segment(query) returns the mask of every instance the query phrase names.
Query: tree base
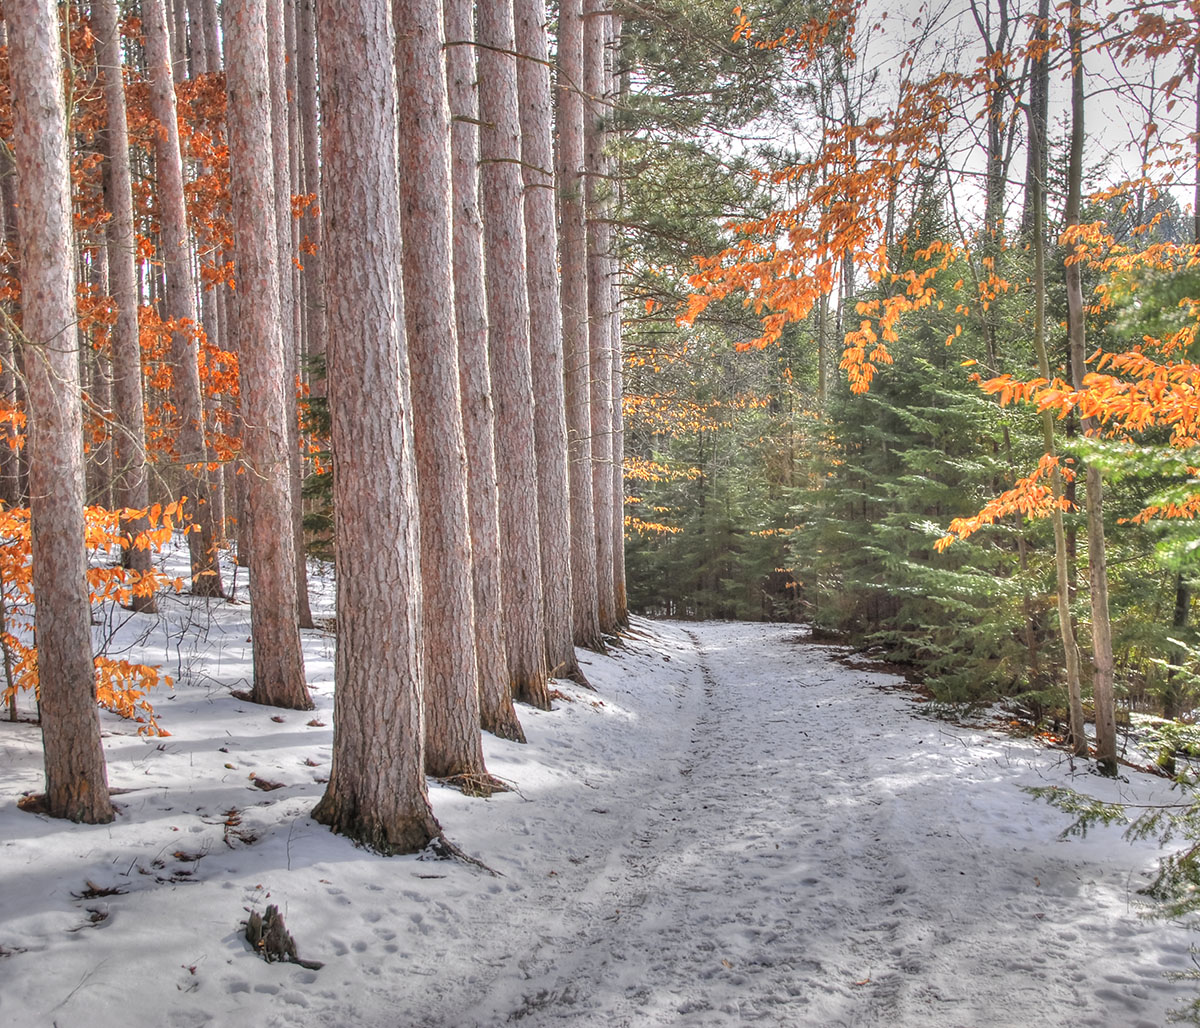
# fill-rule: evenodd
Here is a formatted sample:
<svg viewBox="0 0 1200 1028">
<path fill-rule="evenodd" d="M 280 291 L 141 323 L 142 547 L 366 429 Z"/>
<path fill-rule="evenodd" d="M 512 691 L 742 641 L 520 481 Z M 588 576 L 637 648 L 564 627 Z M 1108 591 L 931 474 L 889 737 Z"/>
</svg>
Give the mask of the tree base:
<svg viewBox="0 0 1200 1028">
<path fill-rule="evenodd" d="M 496 737 L 523 744 L 527 741 L 520 723 L 514 711 L 509 719 L 491 719 L 486 717 L 481 719 L 481 728 Z"/>
<path fill-rule="evenodd" d="M 17 803 L 18 808 L 25 812 L 63 819 L 84 824 L 109 824 L 115 819 L 115 812 L 107 793 L 94 802 L 85 797 L 72 794 L 52 800 L 45 792 L 22 796 Z"/>
<path fill-rule="evenodd" d="M 343 835 L 360 845 L 384 856 L 400 855 L 421 852 L 436 840 L 443 839 L 440 827 L 432 816 L 408 816 L 387 823 L 381 818 L 363 811 L 357 805 L 338 801 L 328 790 L 311 813 L 313 820 L 326 825 L 336 834 Z"/>
</svg>

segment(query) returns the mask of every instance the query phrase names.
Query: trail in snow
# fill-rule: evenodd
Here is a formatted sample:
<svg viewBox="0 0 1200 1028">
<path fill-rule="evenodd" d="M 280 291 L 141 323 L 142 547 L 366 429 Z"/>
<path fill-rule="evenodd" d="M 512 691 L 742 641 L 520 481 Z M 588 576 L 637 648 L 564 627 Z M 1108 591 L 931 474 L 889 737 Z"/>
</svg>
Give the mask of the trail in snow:
<svg viewBox="0 0 1200 1028">
<path fill-rule="evenodd" d="M 840 665 L 835 650 L 804 642 L 796 625 L 638 623 L 624 644 L 606 657 L 581 653 L 596 694 L 565 683 L 554 713 L 521 709 L 529 746 L 485 739 L 488 766 L 519 790 L 484 801 L 433 785 L 434 807 L 450 838 L 501 873 L 494 878 L 457 863 L 373 857 L 309 820 L 330 757 L 331 649 L 327 636 L 305 635 L 316 716 L 251 707 L 227 696 L 246 673 L 245 607 L 214 606 L 205 641 L 162 712 L 174 736 L 160 743 L 133 739 L 127 726 L 105 716 L 111 776 L 126 811 L 112 827 L 71 826 L 18 813 L 11 798 L 40 784 L 37 737 L 29 728 L 1 728 L 4 805 L 0 810 L 0 1025 L 195 1026 L 454 1028 L 501 1025 L 710 1026 L 743 1024 L 909 1028 L 1163 1025 L 1169 1009 L 1189 1003 L 1195 986 L 1168 982 L 1163 972 L 1190 967 L 1187 929 L 1144 918 L 1136 893 L 1158 852 L 1150 842 L 1132 846 L 1108 829 L 1080 841 L 1058 841 L 1066 817 L 1022 794 L 1021 785 L 1072 781 L 1066 758 L 1029 742 L 929 720 L 892 675 Z M 305 957 L 327 962 L 319 972 L 263 963 L 247 950 L 237 925 L 265 903 L 279 903 Z M 1074 778 L 1084 791 L 1141 801 L 1168 796 L 1164 782 L 1130 773 L 1126 783 Z M 99 899 L 79 897 L 87 881 L 122 891 Z M 250 772 L 285 785 L 265 795 L 251 785 Z M 239 811 L 241 837 L 222 822 L 230 809 Z"/>
<path fill-rule="evenodd" d="M 524 970 L 523 1003 L 509 1011 L 485 1001 L 465 1021 L 488 1025 L 506 1017 L 530 1024 L 562 1022 L 620 1025 L 1099 1025 L 1161 1025 L 1170 997 L 1178 1003 L 1188 994 L 1163 982 L 1163 965 L 1179 967 L 1187 940 L 1130 910 L 1130 852 L 1109 836 L 1113 865 L 1054 835 L 1061 818 L 1033 807 L 1014 784 L 1031 776 L 1027 749 L 914 718 L 911 700 L 879 691 L 889 676 L 844 671 L 827 648 L 798 644 L 794 627 L 710 623 L 688 631 L 700 654 L 700 687 L 679 704 L 680 724 L 691 728 L 658 751 L 658 771 L 629 784 L 639 793 L 623 797 L 631 813 L 603 864 L 562 909 L 563 928 L 542 939 Z"/>
</svg>

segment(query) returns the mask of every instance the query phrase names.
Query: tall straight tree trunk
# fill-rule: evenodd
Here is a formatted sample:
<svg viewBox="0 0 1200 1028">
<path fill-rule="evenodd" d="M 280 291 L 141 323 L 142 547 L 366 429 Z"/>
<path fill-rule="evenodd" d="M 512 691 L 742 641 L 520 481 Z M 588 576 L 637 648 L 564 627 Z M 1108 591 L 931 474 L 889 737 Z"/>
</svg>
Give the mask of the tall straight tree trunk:
<svg viewBox="0 0 1200 1028">
<path fill-rule="evenodd" d="M 251 623 L 253 646 L 253 679 L 251 698 L 256 702 L 295 709 L 311 709 L 312 702 L 306 685 L 297 619 L 294 538 L 292 530 L 288 423 L 286 393 L 291 391 L 287 381 L 280 319 L 279 278 L 271 146 L 271 90 L 268 76 L 267 0 L 224 0 L 223 13 L 227 51 L 226 76 L 229 99 L 227 114 L 237 284 L 240 294 L 239 378 L 243 429 L 242 455 L 251 517 Z"/>
<path fill-rule="evenodd" d="M 303 175 L 306 193 L 314 195 L 315 204 L 307 207 L 301 223 L 302 236 L 308 245 L 300 259 L 303 265 L 305 308 L 305 351 L 310 361 L 319 361 L 325 358 L 326 328 L 326 304 L 322 218 L 315 213 L 321 209 L 320 150 L 320 135 L 318 127 L 318 92 L 315 55 L 316 37 L 315 22 L 316 0 L 299 0 L 297 60 L 298 99 L 303 147 Z M 323 372 L 310 374 L 310 395 L 317 398 L 325 396 L 326 380 Z"/>
<path fill-rule="evenodd" d="M 538 501 L 547 662 L 552 676 L 582 678 L 574 651 L 571 588 L 570 545 L 571 534 L 560 293 L 554 182 L 553 127 L 545 4 L 542 0 L 513 0 L 517 65 L 517 81 L 519 102 L 531 351 L 535 405 Z"/>
<path fill-rule="evenodd" d="M 10 506 L 22 505 L 21 462 L 17 446 L 17 429 L 10 419 L 0 430 L 0 500 Z M 10 253 L 16 253 L 19 244 L 16 232 L 16 207 L 14 198 L 15 168 L 11 155 L 6 147 L 0 153 L 0 243 L 8 247 Z M 6 318 L 0 318 L 0 401 L 5 405 L 5 409 L 14 411 L 18 409 L 18 354 L 13 335 L 8 331 Z M 0 45 L 7 46 L 6 24 L 0 19 Z M 12 315 L 12 302 L 5 302 L 2 311 L 3 315 Z"/>
<path fill-rule="evenodd" d="M 465 446 L 469 470 L 467 485 L 471 536 L 473 597 L 475 613 L 475 651 L 479 682 L 481 727 L 502 738 L 526 741 L 512 701 L 505 648 L 502 574 L 495 441 L 495 419 L 488 352 L 488 334 L 483 257 L 483 233 L 478 194 L 479 137 L 475 55 L 472 0 L 444 0 L 448 99 L 451 116 L 451 175 L 452 181 L 454 301 Z"/>
<path fill-rule="evenodd" d="M 582 0 L 560 0 L 557 49 L 558 99 L 556 107 L 558 148 L 556 159 L 561 228 L 560 249 L 565 398 L 568 432 L 569 490 L 571 509 L 571 564 L 574 643 L 593 649 L 603 648 L 603 641 L 599 623 L 591 459 L 587 260 L 583 178 L 584 136 Z"/>
<path fill-rule="evenodd" d="M 421 579 L 409 375 L 399 274 L 400 236 L 394 29 L 388 0 L 319 0 L 318 40 L 322 81 L 322 121 L 326 176 L 323 182 L 328 266 L 338 269 L 338 287 L 328 295 L 329 375 L 335 498 L 337 601 L 335 729 L 330 782 L 312 817 L 372 848 L 388 854 L 419 851 L 442 834 L 429 805 L 424 774 L 424 734 L 420 664 Z"/>
<path fill-rule="evenodd" d="M 1038 124 L 1048 126 L 1049 60 L 1041 59 L 1032 62 L 1029 87 L 1028 117 Z M 1022 224 L 1022 233 L 1028 238 L 1033 232 L 1033 200 L 1036 183 L 1032 177 L 1035 167 L 1046 168 L 1048 160 L 1048 140 L 1044 134 L 1036 139 L 1037 154 L 1031 153 L 1027 163 Z M 1039 48 L 1045 47 L 1048 39 L 1050 0 L 1038 0 L 1038 9 L 1032 37 L 1033 44 Z M 1030 148 L 1035 145 L 1035 140 L 1031 138 L 1027 144 Z"/>
<path fill-rule="evenodd" d="M 207 71 L 216 73 L 223 69 L 223 56 L 219 33 L 220 16 L 217 7 L 216 0 L 201 0 L 204 10 L 204 17 L 203 30 L 205 37 L 205 44 L 207 64 Z"/>
<path fill-rule="evenodd" d="M 466 468 L 453 297 L 449 115 L 443 49 L 441 0 L 393 0 L 397 36 L 399 134 L 405 140 L 400 171 L 400 192 L 406 327 L 410 357 L 420 523 L 424 693 L 426 717 L 426 772 L 455 782 L 468 792 L 485 794 L 491 791 L 482 753 L 475 646 L 470 537 L 466 485 Z"/>
<path fill-rule="evenodd" d="M 1171 648 L 1171 665 L 1168 671 L 1168 679 L 1163 713 L 1165 717 L 1178 717 L 1181 712 L 1184 695 L 1175 682 L 1177 670 L 1184 662 L 1185 654 L 1183 647 L 1173 644 Z M 1175 579 L 1175 596 L 1172 623 L 1176 638 L 1180 638 L 1188 622 L 1191 604 L 1191 585 L 1181 572 L 1177 572 Z M 1200 247 L 1200 171 L 1198 171 L 1194 185 L 1193 204 L 1193 245 Z M 1197 168 L 1200 169 L 1200 76 L 1197 76 L 1194 106 L 1195 125 L 1194 152 Z M 1200 42 L 1197 46 L 1197 58 L 1200 59 Z"/>
<path fill-rule="evenodd" d="M 187 0 L 188 19 L 190 26 L 190 50 L 191 62 L 190 71 L 193 78 L 208 72 L 209 68 L 207 47 L 208 37 L 204 28 L 205 11 L 204 6 L 204 0 Z"/>
<path fill-rule="evenodd" d="M 101 419 L 103 436 L 92 444 L 90 466 L 86 469 L 91 479 L 86 492 L 88 503 L 109 509 L 113 508 L 113 464 L 112 348 L 111 331 L 106 346 L 96 346 L 98 332 L 94 332 L 92 338 L 83 340 L 85 348 L 82 353 L 88 367 L 89 376 L 86 380 L 86 406 L 92 411 L 92 417 Z M 107 246 L 102 239 L 90 248 L 89 266 L 92 287 L 99 295 L 111 297 Z"/>
<path fill-rule="evenodd" d="M 172 399 L 176 409 L 181 491 L 189 497 L 187 509 L 198 531 L 189 532 L 193 593 L 202 596 L 223 596 L 223 592 L 217 559 L 214 509 L 209 500 L 210 490 L 195 332 L 198 320 L 191 250 L 186 221 L 183 170 L 178 131 L 176 99 L 172 77 L 164 0 L 141 0 L 151 111 L 159 126 L 154 134 L 160 222 L 160 255 L 164 266 L 166 316 L 179 322 L 179 329 L 172 333 L 171 359 L 173 380 Z"/>
<path fill-rule="evenodd" d="M 169 27 L 172 76 L 176 83 L 184 82 L 189 78 L 187 48 L 187 0 L 166 0 L 167 23 Z"/>
<path fill-rule="evenodd" d="M 9 63 L 15 137 L 22 142 L 16 154 L 21 270 L 22 317 L 28 397 L 32 562 L 47 813 L 91 824 L 113 820 L 97 711 L 84 545 L 82 422 L 75 332 L 76 312 L 72 266 L 72 221 L 59 26 L 55 6 L 48 0 L 9 0 L 4 9 L 9 28 Z"/>
<path fill-rule="evenodd" d="M 540 554 L 533 392 L 522 206 L 521 153 L 512 10 L 508 1 L 477 5 L 478 58 L 482 160 L 481 191 L 484 226 L 489 355 L 496 412 L 496 445 L 507 658 L 512 689 L 518 699 L 549 710 Z"/>
<path fill-rule="evenodd" d="M 1070 609 L 1069 560 L 1065 527 L 1060 504 L 1063 496 L 1062 475 L 1056 466 L 1050 478 L 1055 504 L 1051 517 L 1054 531 L 1057 608 L 1067 679 L 1070 743 L 1076 756 L 1087 756 L 1087 744 L 1084 726 L 1081 692 L 1080 656 Z M 1027 111 L 1029 134 L 1028 160 L 1034 165 L 1027 175 L 1027 182 L 1034 185 L 1031 207 L 1032 239 L 1035 263 L 1033 285 L 1035 301 L 1034 344 L 1041 377 L 1050 379 L 1050 368 L 1046 344 L 1045 203 L 1046 166 L 1041 157 L 1048 124 L 1046 119 L 1047 109 L 1043 107 L 1041 119 L 1032 109 Z M 1042 412 L 1043 453 L 1051 457 L 1057 456 L 1053 413 L 1048 409 Z M 1038 65 L 1046 60 L 1035 62 L 1034 75 L 1041 73 Z"/>
<path fill-rule="evenodd" d="M 1103 508 L 1103 483 L 1101 470 L 1092 462 L 1086 464 L 1085 504 L 1087 524 L 1089 578 L 1092 621 L 1093 682 L 1096 734 L 1096 755 L 1099 768 L 1104 774 L 1115 775 L 1117 770 L 1114 694 L 1114 666 L 1108 596 Z M 1071 84 L 1071 109 L 1072 113 L 1065 224 L 1068 229 L 1080 225 L 1085 105 L 1081 13 L 1079 0 L 1071 0 L 1069 34 L 1072 67 Z M 1071 371 L 1074 387 L 1081 390 L 1086 369 L 1086 329 L 1080 262 L 1072 260 L 1065 267 Z M 1098 435 L 1099 425 L 1095 418 L 1082 418 L 1083 431 L 1090 436 Z"/>
<path fill-rule="evenodd" d="M 610 15 L 607 3 L 589 12 L 584 21 L 584 88 L 587 99 L 585 118 L 585 174 L 587 210 L 587 256 L 591 434 L 598 613 L 601 631 L 614 634 L 618 628 L 614 593 L 612 379 L 610 253 L 612 244 L 609 167 L 605 151 L 607 140 L 606 124 L 608 117 L 607 25 Z"/>
<path fill-rule="evenodd" d="M 612 354 L 612 417 L 613 581 L 615 618 L 618 627 L 628 625 L 624 542 L 624 470 L 623 367 L 621 302 L 621 268 L 615 234 L 610 254 L 610 280 L 611 298 L 610 343 Z M 620 67 L 622 18 L 615 14 L 610 20 L 610 79 L 609 94 L 614 112 L 619 106 L 628 82 Z M 617 212 L 620 202 L 620 188 L 614 184 L 613 210 Z M 614 173 L 614 183 L 619 183 L 622 179 L 619 168 L 610 160 Z"/>
<path fill-rule="evenodd" d="M 114 488 L 116 503 L 125 509 L 144 510 L 149 506 L 140 343 L 138 327 L 138 306 L 129 145 L 116 0 L 97 0 L 92 9 L 93 29 L 97 37 L 98 57 L 104 71 L 104 90 L 107 113 L 106 137 L 108 156 L 104 181 L 107 206 L 112 216 L 107 226 L 110 288 L 117 314 L 112 333 L 114 431 Z M 151 570 L 151 548 L 131 546 L 124 549 L 124 565 L 139 577 Z M 147 613 L 157 612 L 154 594 L 140 595 L 134 592 L 132 609 Z M 148 526 L 145 519 L 122 519 L 122 531 L 131 537 Z"/>
<path fill-rule="evenodd" d="M 278 259 L 278 273 L 283 352 L 283 370 L 286 430 L 298 621 L 301 628 L 314 628 L 314 623 L 309 603 L 301 489 L 301 459 L 296 386 L 298 367 L 298 337 L 295 330 L 297 295 L 292 240 L 292 152 L 298 141 L 292 137 L 289 113 L 290 106 L 287 82 L 288 54 L 286 43 L 284 0 L 267 0 L 268 34 L 271 103 L 270 120 Z"/>
</svg>

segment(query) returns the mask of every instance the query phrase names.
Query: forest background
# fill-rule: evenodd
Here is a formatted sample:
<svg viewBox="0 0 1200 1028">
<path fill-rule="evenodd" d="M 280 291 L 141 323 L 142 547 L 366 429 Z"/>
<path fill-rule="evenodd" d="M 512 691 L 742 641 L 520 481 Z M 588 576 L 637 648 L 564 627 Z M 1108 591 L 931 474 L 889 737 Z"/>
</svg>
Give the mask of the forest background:
<svg viewBox="0 0 1200 1028">
<path fill-rule="evenodd" d="M 645 209 L 630 185 L 628 218 L 653 230 L 631 233 L 626 390 L 647 406 L 628 415 L 629 466 L 645 478 L 630 490 L 629 600 L 634 609 L 698 617 L 796 617 L 911 669 L 941 703 L 960 704 L 1016 696 L 1019 710 L 1069 736 L 1068 693 L 1094 680 L 1112 673 L 1121 707 L 1173 716 L 1192 708 L 1197 637 L 1191 627 L 1195 544 L 1191 418 L 1198 263 L 1195 5 L 1081 6 L 965 3 L 900 10 L 854 4 L 820 31 L 792 33 L 774 9 L 742 5 L 731 45 L 714 33 L 706 54 L 714 93 L 692 108 L 696 124 L 709 125 L 706 172 L 697 181 L 682 172 L 704 160 L 676 139 L 676 176 L 694 184 L 687 200 L 710 211 L 703 240 L 689 211 L 667 228 L 675 186 L 659 185 Z M 631 168 L 649 164 L 645 130 L 623 137 Z M 771 89 L 738 90 L 753 59 L 765 61 Z M 691 263 L 670 259 L 663 237 L 689 235 Z M 1096 474 L 1091 504 L 1085 498 L 1085 467 Z M 650 104 L 634 90 L 629 118 Z M 722 89 L 721 56 L 733 62 Z"/>
</svg>

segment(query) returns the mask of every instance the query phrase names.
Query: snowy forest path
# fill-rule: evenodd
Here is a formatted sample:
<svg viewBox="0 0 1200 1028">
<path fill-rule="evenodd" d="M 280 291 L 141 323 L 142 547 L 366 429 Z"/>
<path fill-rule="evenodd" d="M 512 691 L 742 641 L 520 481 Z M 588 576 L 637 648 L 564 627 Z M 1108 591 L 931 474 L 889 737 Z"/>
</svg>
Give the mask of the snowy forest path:
<svg viewBox="0 0 1200 1028">
<path fill-rule="evenodd" d="M 1160 964 L 1146 958 L 1140 938 L 1155 930 L 1131 912 L 1126 924 L 1107 924 L 1089 899 L 1107 888 L 1132 889 L 1087 861 L 1079 845 L 1056 842 L 1060 820 L 1012 787 L 1006 805 L 971 794 L 1004 774 L 1005 742 L 917 716 L 913 695 L 894 690 L 895 677 L 837 663 L 839 650 L 803 641 L 796 626 L 707 623 L 684 628 L 694 645 L 687 685 L 676 690 L 675 710 L 657 712 L 655 745 L 640 748 L 644 764 L 624 763 L 605 800 L 577 816 L 607 820 L 605 854 L 589 854 L 531 895 L 529 947 L 490 993 L 461 1023 L 624 1025 L 1022 1025 L 1068 1023 L 1045 1017 L 1048 1000 L 1067 1007 L 1071 1024 L 1150 1026 L 1158 1019 L 1140 1017 L 1153 990 L 1167 989 Z M 1120 974 L 1104 964 L 1119 952 Z"/>
</svg>

